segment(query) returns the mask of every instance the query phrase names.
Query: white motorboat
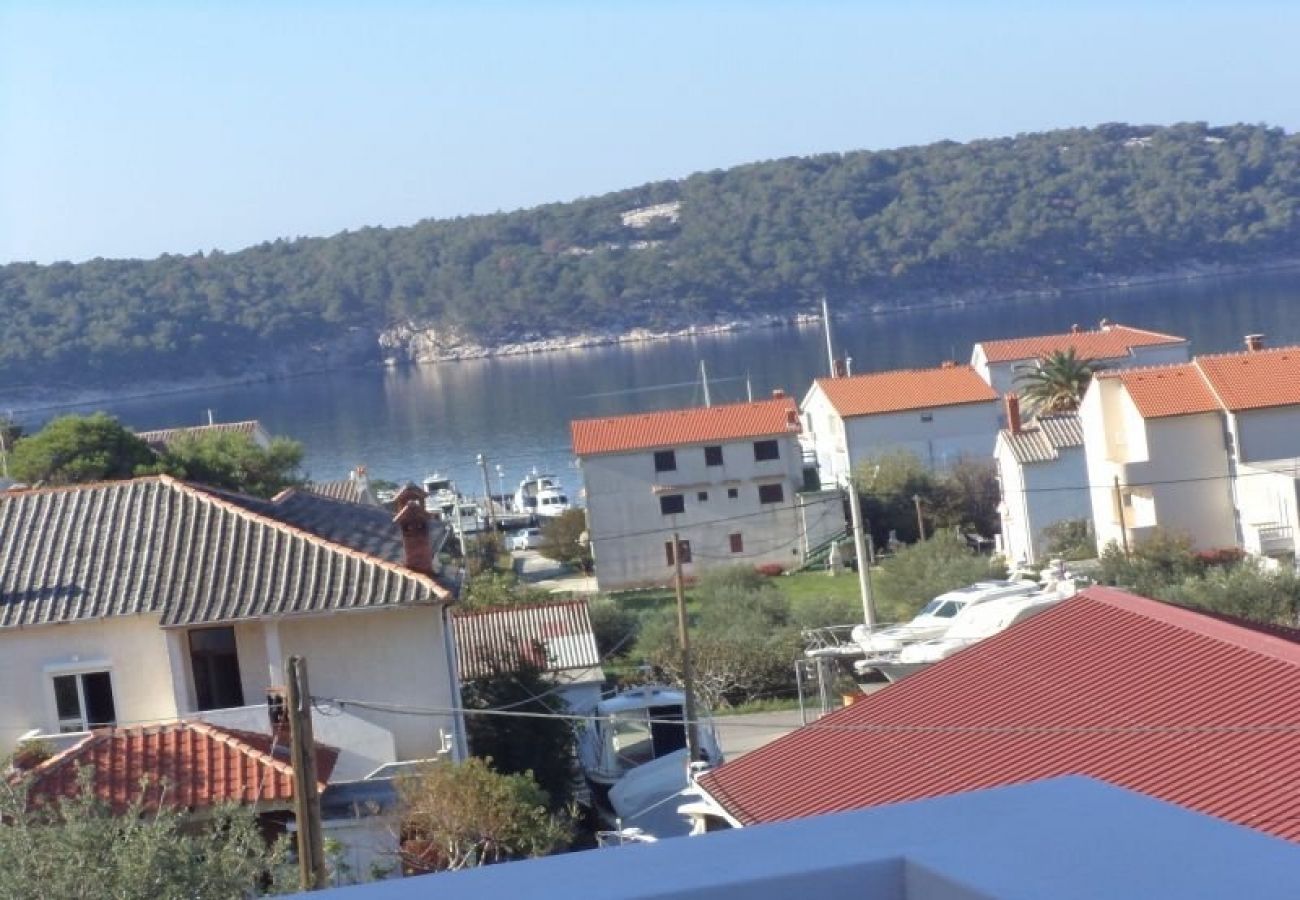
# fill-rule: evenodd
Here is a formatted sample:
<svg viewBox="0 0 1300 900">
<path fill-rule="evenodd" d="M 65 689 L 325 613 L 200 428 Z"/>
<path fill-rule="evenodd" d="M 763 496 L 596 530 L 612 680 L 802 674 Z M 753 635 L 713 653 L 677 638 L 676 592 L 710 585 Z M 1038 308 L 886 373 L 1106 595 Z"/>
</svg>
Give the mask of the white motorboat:
<svg viewBox="0 0 1300 900">
<path fill-rule="evenodd" d="M 435 472 L 425 477 L 422 482 L 422 486 L 426 494 L 425 505 L 430 512 L 443 512 L 448 518 L 454 514 L 454 507 L 459 497 L 452 480 Z"/>
<path fill-rule="evenodd" d="M 521 481 L 514 497 L 514 508 L 517 512 L 540 518 L 556 517 L 570 509 L 569 500 L 558 478 L 553 475 L 539 473 L 535 469 Z"/>
<path fill-rule="evenodd" d="M 1035 593 L 1001 597 L 971 605 L 958 614 L 942 637 L 913 643 L 901 648 L 892 659 L 879 657 L 865 661 L 891 681 L 897 681 L 951 656 L 960 650 L 1003 631 L 1073 596 L 1076 592 L 1076 584 L 1072 579 L 1047 582 Z"/>
<path fill-rule="evenodd" d="M 909 644 L 942 636 L 961 612 L 972 605 L 1004 597 L 1028 595 L 1039 589 L 1040 585 L 1031 581 L 1004 581 L 980 582 L 942 594 L 928 602 L 908 623 L 882 626 L 873 630 L 861 625 L 854 628 L 852 636 L 868 659 L 881 654 L 895 653 Z M 872 667 L 858 663 L 859 670 Z"/>
<path fill-rule="evenodd" d="M 684 750 L 686 746 L 685 697 L 681 691 L 661 686 L 644 686 L 621 692 L 598 703 L 580 734 L 578 744 L 579 763 L 595 794 L 603 795 L 633 769 Z M 701 721 L 698 731 L 702 756 L 710 765 L 719 765 L 722 760 L 722 754 L 712 725 Z M 685 785 L 685 759 L 683 755 L 681 790 Z"/>
</svg>

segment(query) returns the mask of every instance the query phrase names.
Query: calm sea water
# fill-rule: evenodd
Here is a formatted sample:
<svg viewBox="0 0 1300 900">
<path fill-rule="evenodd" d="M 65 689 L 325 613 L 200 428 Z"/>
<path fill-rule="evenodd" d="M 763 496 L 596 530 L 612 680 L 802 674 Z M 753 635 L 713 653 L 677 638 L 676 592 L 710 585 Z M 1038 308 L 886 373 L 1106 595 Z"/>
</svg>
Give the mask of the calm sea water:
<svg viewBox="0 0 1300 900">
<path fill-rule="evenodd" d="M 464 490 L 478 491 L 482 482 L 474 456 L 486 455 L 495 493 L 498 464 L 510 491 L 532 466 L 558 474 L 574 490 L 578 481 L 570 452 L 568 424 L 571 419 L 684 406 L 702 402 L 697 376 L 700 359 L 708 365 L 714 403 L 745 399 L 747 375 L 757 398 L 779 387 L 799 398 L 825 367 L 824 337 L 818 327 L 790 327 L 692 339 L 385 370 L 356 370 L 278 382 L 94 404 L 139 429 L 202 423 L 209 408 L 219 420 L 260 419 L 271 432 L 303 442 L 309 476 L 322 480 L 344 477 L 351 466 L 364 462 L 374 477 L 415 480 L 435 470 L 453 476 Z M 1064 331 L 1076 322 L 1090 328 L 1102 318 L 1187 336 L 1198 353 L 1237 349 L 1245 333 L 1265 332 L 1271 345 L 1300 342 L 1300 271 L 1267 275 L 1204 280 L 865 318 L 835 324 L 836 347 L 852 356 L 854 372 L 937 364 L 946 359 L 968 360 L 974 341 Z"/>
</svg>

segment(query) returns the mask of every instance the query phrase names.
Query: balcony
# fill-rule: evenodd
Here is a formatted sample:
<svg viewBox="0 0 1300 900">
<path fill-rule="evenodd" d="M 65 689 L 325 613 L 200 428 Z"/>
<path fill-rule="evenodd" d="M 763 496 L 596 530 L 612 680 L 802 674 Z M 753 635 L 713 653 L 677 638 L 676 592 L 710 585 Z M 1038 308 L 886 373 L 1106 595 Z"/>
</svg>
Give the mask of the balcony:
<svg viewBox="0 0 1300 900">
<path fill-rule="evenodd" d="M 1267 524 L 1253 526 L 1255 531 L 1258 544 L 1258 551 L 1261 555 L 1270 556 L 1286 555 L 1295 553 L 1295 544 L 1294 529 L 1288 525 Z"/>
</svg>

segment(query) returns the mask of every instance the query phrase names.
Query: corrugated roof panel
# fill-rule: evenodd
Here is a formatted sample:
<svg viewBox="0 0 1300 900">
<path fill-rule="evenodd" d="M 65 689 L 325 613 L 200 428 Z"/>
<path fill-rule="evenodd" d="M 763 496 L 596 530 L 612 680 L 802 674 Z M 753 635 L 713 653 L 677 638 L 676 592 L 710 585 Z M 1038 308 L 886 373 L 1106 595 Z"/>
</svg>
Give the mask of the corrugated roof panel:
<svg viewBox="0 0 1300 900">
<path fill-rule="evenodd" d="M 1093 588 L 1058 606 L 702 777 L 704 788 L 744 823 L 774 821 L 1071 774 L 1084 774 L 1292 840 L 1300 840 L 1300 819 L 1292 786 L 1300 777 L 1300 646 L 1276 629 L 1259 630 L 1106 588 Z"/>
<path fill-rule="evenodd" d="M 586 601 L 579 600 L 472 611 L 457 611 L 453 616 L 459 670 L 462 680 L 489 675 L 501 665 L 510 666 L 520 659 L 529 659 L 551 672 L 597 667 L 601 663 Z M 543 648 L 541 657 L 532 649 L 536 646 Z"/>
</svg>

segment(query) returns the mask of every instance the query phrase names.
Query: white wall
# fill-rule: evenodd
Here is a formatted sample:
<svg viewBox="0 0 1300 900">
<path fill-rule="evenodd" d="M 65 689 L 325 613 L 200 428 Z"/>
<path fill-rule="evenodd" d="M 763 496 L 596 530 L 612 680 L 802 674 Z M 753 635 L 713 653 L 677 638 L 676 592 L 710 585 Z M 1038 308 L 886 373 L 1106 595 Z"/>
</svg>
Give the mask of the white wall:
<svg viewBox="0 0 1300 900">
<path fill-rule="evenodd" d="M 864 460 L 895 451 L 909 451 L 933 468 L 941 469 L 951 465 L 963 456 L 987 458 L 993 454 L 997 434 L 1001 426 L 1001 404 L 998 400 L 976 403 L 849 418 L 845 421 L 849 462 L 854 466 Z"/>
<path fill-rule="evenodd" d="M 588 456 L 580 460 L 587 500 L 587 516 L 599 586 L 602 590 L 668 581 L 673 575 L 665 550 L 675 528 L 691 545 L 692 562 L 684 567 L 688 576 L 716 566 L 776 562 L 790 568 L 800 562 L 803 540 L 796 494 L 802 486 L 802 453 L 795 434 L 779 436 L 780 459 L 759 462 L 754 459 L 753 440 L 723 443 L 723 466 L 705 466 L 703 443 L 676 447 L 676 471 L 655 472 L 653 451 Z M 684 513 L 665 515 L 660 510 L 660 495 L 682 494 L 685 506 Z M 770 504 L 759 503 L 758 487 L 764 484 L 782 484 L 783 502 Z M 730 534 L 742 535 L 742 552 L 731 553 Z M 737 496 L 729 499 L 727 489 L 735 489 Z"/>
<path fill-rule="evenodd" d="M 1237 503 L 1241 521 L 1244 549 L 1254 555 L 1278 551 L 1261 546 L 1260 527 L 1276 527 L 1290 530 L 1290 538 L 1294 541 L 1296 529 L 1300 524 L 1300 513 L 1297 509 L 1297 478 L 1300 474 L 1300 460 L 1296 460 L 1296 470 L 1290 472 L 1261 469 L 1246 465 L 1239 466 L 1235 483 Z"/>
<path fill-rule="evenodd" d="M 1058 460 L 1021 465 L 1013 457 L 1003 441 L 999 439 L 997 458 L 1003 495 L 1003 537 L 1006 555 L 1013 562 L 1043 560 L 1047 555 L 1047 543 L 1044 533 L 1048 527 L 1063 521 L 1092 518 L 1086 455 L 1082 447 L 1062 449 Z"/>
<path fill-rule="evenodd" d="M 820 386 L 814 383 L 801 405 L 801 411 L 805 437 L 813 446 L 823 484 L 838 484 L 843 482 L 851 468 L 848 454 L 845 424 L 833 407 Z"/>
<path fill-rule="evenodd" d="M 86 664 L 97 671 L 101 660 L 108 664 L 118 722 L 153 721 L 176 718 L 177 710 L 164 634 L 156 614 L 19 628 L 0 629 L 0 749 L 0 756 L 14 747 L 19 736 L 32 729 L 56 733 L 58 729 L 51 676 L 46 667 Z M 61 668 L 59 674 L 72 672 Z"/>
<path fill-rule="evenodd" d="M 1288 406 L 1239 412 L 1234 415 L 1238 445 L 1238 458 L 1244 462 L 1252 462 L 1295 458 L 1300 455 L 1300 406 Z"/>
</svg>

